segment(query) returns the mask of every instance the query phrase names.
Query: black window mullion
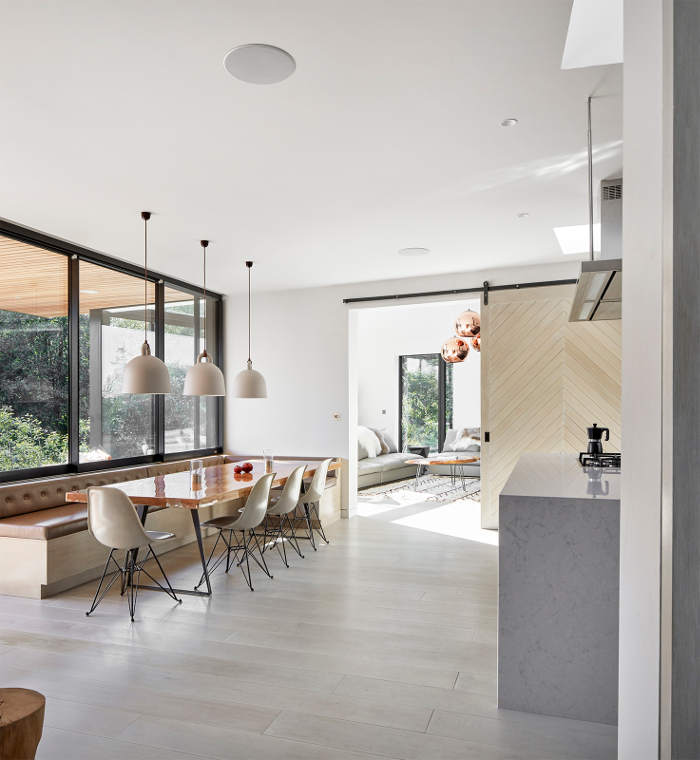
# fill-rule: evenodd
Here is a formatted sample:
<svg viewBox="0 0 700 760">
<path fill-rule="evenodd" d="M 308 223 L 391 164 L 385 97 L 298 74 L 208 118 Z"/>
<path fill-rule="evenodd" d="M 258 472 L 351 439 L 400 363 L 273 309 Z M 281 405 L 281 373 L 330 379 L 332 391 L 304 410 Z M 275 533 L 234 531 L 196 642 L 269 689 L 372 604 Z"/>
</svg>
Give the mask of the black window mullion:
<svg viewBox="0 0 700 760">
<path fill-rule="evenodd" d="M 403 377 L 406 358 L 405 356 L 399 356 L 399 391 L 398 395 L 399 401 L 399 439 L 398 446 L 401 451 L 405 451 L 405 448 L 403 438 Z"/>
<path fill-rule="evenodd" d="M 74 254 L 68 257 L 68 367 L 69 371 L 68 382 L 68 417 L 69 421 L 68 440 L 68 462 L 70 466 L 76 469 L 79 461 L 80 399 L 80 329 L 79 278 L 80 269 L 78 256 Z"/>
<path fill-rule="evenodd" d="M 438 360 L 438 451 L 442 451 L 446 433 L 446 364 L 440 357 Z"/>
<path fill-rule="evenodd" d="M 216 361 L 220 370 L 225 374 L 224 361 L 223 336 L 224 329 L 223 324 L 223 316 L 224 302 L 222 298 L 211 301 L 215 308 L 216 340 Z M 224 401 L 225 397 L 215 397 L 214 402 L 216 405 L 216 447 L 223 449 L 224 441 Z"/>
<path fill-rule="evenodd" d="M 155 338 L 155 355 L 164 362 L 165 359 L 165 288 L 163 280 L 159 280 L 155 287 L 155 322 L 154 326 Z M 156 453 L 157 457 L 162 458 L 165 452 L 165 394 L 155 394 L 153 398 L 153 410 L 155 431 Z"/>
<path fill-rule="evenodd" d="M 193 364 L 196 363 L 197 359 L 201 350 L 200 346 L 201 316 L 201 305 L 204 301 L 200 298 L 195 296 L 193 313 L 194 351 Z M 194 448 L 198 450 L 201 446 L 200 421 L 200 411 L 201 403 L 199 397 L 193 397 L 193 416 L 194 438 Z M 206 302 L 203 307 L 206 309 Z"/>
</svg>

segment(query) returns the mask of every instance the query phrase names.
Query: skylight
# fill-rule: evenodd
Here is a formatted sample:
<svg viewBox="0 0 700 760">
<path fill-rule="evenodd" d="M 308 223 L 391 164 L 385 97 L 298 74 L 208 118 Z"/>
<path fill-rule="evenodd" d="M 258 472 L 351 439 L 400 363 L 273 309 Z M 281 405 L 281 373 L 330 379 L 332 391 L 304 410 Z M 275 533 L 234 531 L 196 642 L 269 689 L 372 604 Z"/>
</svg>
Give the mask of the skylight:
<svg viewBox="0 0 700 760">
<path fill-rule="evenodd" d="M 589 226 L 586 224 L 558 227 L 552 228 L 563 254 L 568 255 L 583 254 L 589 252 Z M 600 223 L 593 224 L 594 248 L 595 252 L 600 252 L 601 246 L 601 232 Z"/>
</svg>

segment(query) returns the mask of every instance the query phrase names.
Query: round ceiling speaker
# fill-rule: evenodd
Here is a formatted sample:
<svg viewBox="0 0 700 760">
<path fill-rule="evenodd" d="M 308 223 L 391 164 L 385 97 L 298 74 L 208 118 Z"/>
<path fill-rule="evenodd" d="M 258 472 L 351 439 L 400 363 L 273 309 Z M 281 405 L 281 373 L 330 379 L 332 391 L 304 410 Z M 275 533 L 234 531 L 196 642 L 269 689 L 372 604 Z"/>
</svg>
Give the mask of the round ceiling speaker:
<svg viewBox="0 0 700 760">
<path fill-rule="evenodd" d="M 469 352 L 468 342 L 464 338 L 453 336 L 444 343 L 441 350 L 442 357 L 446 363 L 456 363 L 464 361 Z"/>
<path fill-rule="evenodd" d="M 228 52 L 224 59 L 224 65 L 227 71 L 234 77 L 244 82 L 256 84 L 272 84 L 280 82 L 286 79 L 294 73 L 296 66 L 294 58 L 286 51 L 273 45 L 258 43 L 240 45 Z"/>
<path fill-rule="evenodd" d="M 455 331 L 458 337 L 472 337 L 478 335 L 480 332 L 480 317 L 478 313 L 470 309 L 468 309 L 458 316 L 455 326 Z"/>
</svg>

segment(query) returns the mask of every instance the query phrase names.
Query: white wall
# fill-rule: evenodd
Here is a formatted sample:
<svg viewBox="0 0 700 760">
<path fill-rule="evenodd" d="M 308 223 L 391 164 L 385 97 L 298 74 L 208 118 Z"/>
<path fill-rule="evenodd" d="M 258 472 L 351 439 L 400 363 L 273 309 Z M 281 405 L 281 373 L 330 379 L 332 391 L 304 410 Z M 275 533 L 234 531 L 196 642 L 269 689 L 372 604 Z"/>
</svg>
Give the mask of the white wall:
<svg viewBox="0 0 700 760">
<path fill-rule="evenodd" d="M 255 366 L 266 376 L 269 398 L 264 400 L 226 399 L 225 446 L 229 451 L 254 454 L 268 447 L 281 454 L 349 456 L 352 447 L 349 420 L 350 398 L 348 377 L 355 369 L 348 363 L 356 348 L 356 335 L 348 328 L 350 307 L 342 303 L 343 298 L 456 288 L 479 287 L 485 279 L 493 285 L 576 277 L 579 264 L 563 258 L 555 264 L 418 278 L 312 289 L 254 293 L 252 358 Z M 245 366 L 247 355 L 247 302 L 244 294 L 226 298 L 225 308 L 226 374 L 229 387 L 236 373 Z M 342 414 L 339 421 L 332 419 L 335 412 Z"/>
<path fill-rule="evenodd" d="M 398 377 L 398 362 L 401 355 L 439 352 L 443 342 L 454 334 L 454 324 L 458 315 L 468 307 L 479 312 L 479 300 L 461 300 L 372 308 L 360 311 L 358 321 L 358 423 L 373 428 L 387 428 L 398 442 L 399 414 Z M 453 421 L 455 427 L 480 427 L 480 353 L 471 349 L 466 360 L 453 365 L 454 400 Z"/>
</svg>

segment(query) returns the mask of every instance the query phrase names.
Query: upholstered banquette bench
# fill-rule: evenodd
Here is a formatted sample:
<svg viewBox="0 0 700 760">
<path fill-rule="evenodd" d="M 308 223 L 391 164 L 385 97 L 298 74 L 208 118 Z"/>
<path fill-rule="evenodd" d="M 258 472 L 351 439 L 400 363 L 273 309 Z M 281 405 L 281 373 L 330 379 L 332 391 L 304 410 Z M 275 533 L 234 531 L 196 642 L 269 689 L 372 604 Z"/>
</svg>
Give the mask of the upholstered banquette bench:
<svg viewBox="0 0 700 760">
<path fill-rule="evenodd" d="M 190 469 L 190 459 L 171 462 L 97 471 L 0 485 L 0 593 L 39 598 L 49 596 L 98 576 L 100 565 L 104 560 L 104 549 L 87 533 L 87 509 L 85 504 L 67 503 L 64 496 L 67 492 Z M 187 543 L 194 538 L 191 521 L 184 510 L 166 509 L 149 517 L 149 528 L 177 532 L 165 550 Z M 203 458 L 205 467 L 234 460 L 225 455 L 215 455 Z"/>
<path fill-rule="evenodd" d="M 65 502 L 66 492 L 189 470 L 191 459 L 176 461 L 10 483 L 0 486 L 0 594 L 38 598 L 47 597 L 99 577 L 104 565 L 106 550 L 87 532 L 87 508 L 85 504 Z M 175 538 L 159 543 L 159 555 L 195 540 L 192 521 L 186 509 L 150 508 L 147 525 L 150 529 L 175 533 Z M 341 490 L 338 486 L 339 471 L 330 474 L 326 495 L 320 505 L 324 525 L 330 524 L 341 516 Z M 238 455 L 222 454 L 202 458 L 205 466 L 227 463 L 255 458 Z M 224 513 L 218 504 L 200 509 L 201 521 Z M 279 457 L 294 460 L 302 457 Z"/>
</svg>

